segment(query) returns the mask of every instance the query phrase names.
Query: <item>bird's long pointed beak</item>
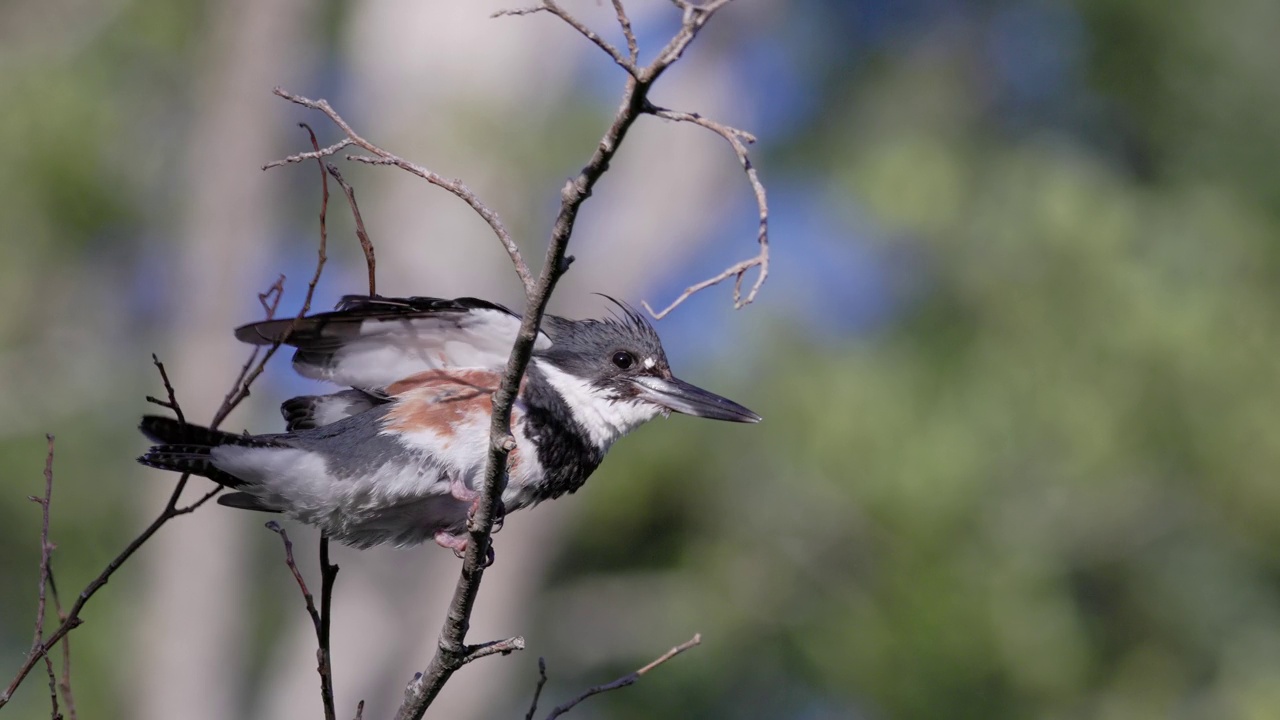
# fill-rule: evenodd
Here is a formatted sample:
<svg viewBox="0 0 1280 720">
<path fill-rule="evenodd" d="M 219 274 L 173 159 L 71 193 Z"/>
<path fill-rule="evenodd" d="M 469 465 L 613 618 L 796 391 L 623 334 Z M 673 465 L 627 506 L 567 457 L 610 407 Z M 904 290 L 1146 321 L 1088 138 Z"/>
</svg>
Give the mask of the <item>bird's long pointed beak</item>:
<svg viewBox="0 0 1280 720">
<path fill-rule="evenodd" d="M 761 416 L 730 400 L 673 377 L 668 379 L 642 375 L 633 381 L 640 392 L 640 396 L 648 401 L 676 412 L 705 418 L 746 423 L 755 423 L 761 420 Z"/>
</svg>

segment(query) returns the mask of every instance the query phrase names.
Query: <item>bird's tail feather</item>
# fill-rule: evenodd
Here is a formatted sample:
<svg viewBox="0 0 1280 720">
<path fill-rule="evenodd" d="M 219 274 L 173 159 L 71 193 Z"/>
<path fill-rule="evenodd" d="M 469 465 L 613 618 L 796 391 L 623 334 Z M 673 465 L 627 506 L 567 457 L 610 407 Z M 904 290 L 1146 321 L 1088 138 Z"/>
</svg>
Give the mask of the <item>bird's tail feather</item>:
<svg viewBox="0 0 1280 720">
<path fill-rule="evenodd" d="M 213 448 L 224 445 L 233 445 L 254 447 L 269 444 L 256 438 L 219 431 L 161 416 L 144 416 L 139 428 L 148 438 L 158 443 L 138 458 L 138 462 L 149 467 L 205 477 L 229 488 L 237 488 L 244 485 L 244 481 L 214 466 L 211 455 Z"/>
<path fill-rule="evenodd" d="M 139 427 L 140 431 L 151 440 L 159 444 L 184 444 L 211 447 L 227 444 L 237 444 L 244 436 L 211 429 L 164 416 L 147 415 L 142 418 Z"/>
</svg>

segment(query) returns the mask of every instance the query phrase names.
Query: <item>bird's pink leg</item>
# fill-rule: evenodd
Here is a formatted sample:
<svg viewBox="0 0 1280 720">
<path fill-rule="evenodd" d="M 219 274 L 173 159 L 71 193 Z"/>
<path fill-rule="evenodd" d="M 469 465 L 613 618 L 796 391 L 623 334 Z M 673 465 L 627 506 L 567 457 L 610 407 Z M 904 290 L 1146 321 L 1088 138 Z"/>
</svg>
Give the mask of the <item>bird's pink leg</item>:
<svg viewBox="0 0 1280 720">
<path fill-rule="evenodd" d="M 473 510 L 475 504 L 479 499 L 481 493 L 468 487 L 462 479 L 457 477 L 450 478 L 449 488 L 451 496 L 460 501 L 465 502 L 473 503 Z"/>
<path fill-rule="evenodd" d="M 442 547 L 452 550 L 455 556 L 460 558 L 464 557 L 469 544 L 467 534 L 455 534 L 441 531 L 434 534 L 434 541 Z M 489 547 L 486 558 L 485 567 L 491 566 L 494 561 L 495 555 L 493 548 Z"/>
<path fill-rule="evenodd" d="M 451 496 L 459 501 L 471 503 L 468 517 L 473 517 L 477 513 L 482 495 L 480 491 L 471 489 L 460 478 L 452 477 L 449 486 Z M 496 533 L 503 528 L 505 517 L 505 505 L 499 502 L 492 532 Z"/>
<path fill-rule="evenodd" d="M 434 539 L 437 544 L 444 548 L 452 550 L 458 557 L 462 557 L 465 553 L 468 543 L 468 536 L 465 534 L 454 534 L 442 531 L 435 534 Z"/>
</svg>

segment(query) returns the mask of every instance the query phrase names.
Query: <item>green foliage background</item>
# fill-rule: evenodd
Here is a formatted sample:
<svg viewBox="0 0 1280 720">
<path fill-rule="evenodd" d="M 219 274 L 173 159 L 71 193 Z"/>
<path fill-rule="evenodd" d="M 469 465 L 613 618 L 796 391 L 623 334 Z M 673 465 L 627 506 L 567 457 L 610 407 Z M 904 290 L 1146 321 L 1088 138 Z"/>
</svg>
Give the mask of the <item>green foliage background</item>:
<svg viewBox="0 0 1280 720">
<path fill-rule="evenodd" d="M 603 579 L 663 589 L 664 604 L 635 622 L 661 645 L 693 627 L 714 641 L 630 691 L 592 700 L 595 717 L 1194 718 L 1280 718 L 1280 492 L 1274 399 L 1280 395 L 1279 252 L 1280 85 L 1274 81 L 1280 6 L 1268 0 L 923 3 L 879 40 L 855 34 L 883 4 L 810 1 L 787 12 L 796 27 L 768 33 L 812 90 L 808 110 L 763 137 L 758 160 L 774 193 L 809 192 L 839 232 L 886 262 L 897 308 L 890 321 L 867 332 L 818 332 L 768 285 L 758 306 L 734 320 L 736 349 L 706 360 L 702 371 L 768 419 L 750 437 L 707 422 L 631 437 L 610 456 L 609 481 L 592 483 L 570 542 L 538 603 L 543 638 L 554 637 L 574 591 Z M 0 54 L 0 307 L 0 642 L 0 670 L 14 665 L 29 644 L 38 513 L 24 498 L 38 491 L 45 429 L 59 434 L 58 571 L 69 591 L 93 574 L 137 528 L 129 506 L 135 441 L 128 424 L 150 379 L 133 351 L 155 333 L 138 270 L 164 264 L 154 238 L 172 228 L 173 192 L 164 188 L 182 138 L 170 129 L 192 111 L 183 101 L 202 5 L 133 0 L 73 46 L 32 48 L 11 31 Z M 988 45 L 1000 19 L 1029 7 L 1072 25 L 1077 52 L 1064 62 L 1071 82 L 1028 106 L 1004 103 Z M 110 668 L 120 663 L 110 620 L 128 608 L 131 570 L 127 568 L 86 614 L 95 631 L 75 634 L 79 697 L 85 716 L 113 717 L 123 705 Z M 100 376 L 67 378 L 61 356 L 89 351 L 100 359 Z M 774 252 L 786 257 L 802 224 L 779 213 Z M 600 667 L 552 683 L 561 693 L 600 681 Z M 36 717 L 42 706 L 34 677 L 14 715 Z M 824 305 L 818 318 L 838 327 L 842 307 Z M 527 163 L 565 163 L 564 157 L 526 156 Z M 791 262 L 803 274 L 818 260 Z"/>
</svg>

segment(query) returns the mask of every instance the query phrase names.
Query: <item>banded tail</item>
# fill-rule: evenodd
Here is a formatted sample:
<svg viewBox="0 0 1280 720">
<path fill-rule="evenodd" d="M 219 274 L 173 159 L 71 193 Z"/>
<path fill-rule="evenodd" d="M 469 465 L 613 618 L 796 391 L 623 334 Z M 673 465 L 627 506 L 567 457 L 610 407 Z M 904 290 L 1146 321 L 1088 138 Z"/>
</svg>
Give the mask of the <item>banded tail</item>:
<svg viewBox="0 0 1280 720">
<path fill-rule="evenodd" d="M 245 481 L 214 466 L 211 451 L 218 446 L 265 447 L 273 444 L 262 439 L 215 430 L 166 417 L 149 415 L 142 418 L 139 430 L 156 444 L 136 460 L 141 464 L 158 469 L 205 477 L 225 487 L 235 489 L 245 485 Z M 245 493 L 232 493 L 218 497 L 219 504 L 238 508 L 275 511 L 260 504 L 255 496 Z"/>
</svg>

